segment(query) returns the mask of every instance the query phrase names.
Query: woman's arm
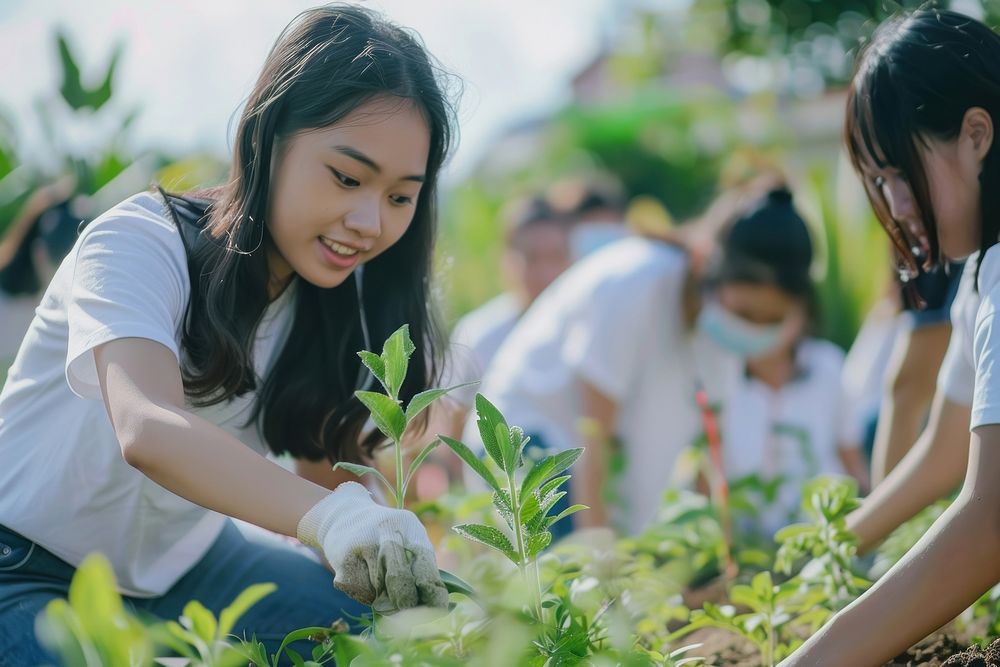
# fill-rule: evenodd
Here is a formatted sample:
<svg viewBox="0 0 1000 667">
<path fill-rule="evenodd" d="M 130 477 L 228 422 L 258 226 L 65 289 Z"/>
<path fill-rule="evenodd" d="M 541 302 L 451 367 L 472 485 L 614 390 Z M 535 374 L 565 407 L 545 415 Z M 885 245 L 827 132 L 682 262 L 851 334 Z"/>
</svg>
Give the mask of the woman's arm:
<svg viewBox="0 0 1000 667">
<path fill-rule="evenodd" d="M 814 667 L 853 665 L 860 667 L 880 665 L 954 618 L 1000 579 L 1000 461 L 1000 424 L 979 427 L 972 434 L 968 471 L 962 493 L 913 549 L 867 592 L 843 611 L 792 656 L 782 663 L 783 667 L 805 666 Z"/>
<path fill-rule="evenodd" d="M 848 517 L 848 528 L 860 537 L 860 551 L 865 552 L 874 547 L 894 530 L 930 504 L 952 492 L 960 485 L 967 466 L 969 447 L 968 429 L 971 415 L 971 407 L 947 399 L 939 393 L 934 400 L 928 425 L 912 449 L 882 483 L 877 486 L 859 508 Z"/>
<path fill-rule="evenodd" d="M 897 334 L 893 356 L 888 370 L 889 386 L 882 401 L 872 457 L 871 485 L 876 488 L 900 462 L 915 442 L 935 392 L 937 375 L 949 344 L 952 326 L 946 321 L 901 331 Z"/>
<path fill-rule="evenodd" d="M 609 525 L 608 512 L 603 498 L 608 466 L 610 440 L 614 437 L 617 411 L 617 403 L 585 380 L 580 380 L 582 390 L 583 406 L 581 435 L 584 439 L 585 451 L 577 463 L 570 489 L 573 502 L 587 505 L 590 509 L 575 516 L 578 528 L 604 527 Z"/>
<path fill-rule="evenodd" d="M 166 489 L 199 505 L 285 535 L 296 536 L 299 522 L 306 512 L 330 493 L 328 489 L 302 478 L 261 456 L 217 426 L 185 410 L 182 380 L 176 359 L 170 350 L 158 343 L 146 339 L 126 338 L 112 341 L 95 348 L 94 354 L 104 400 L 126 461 Z"/>
</svg>

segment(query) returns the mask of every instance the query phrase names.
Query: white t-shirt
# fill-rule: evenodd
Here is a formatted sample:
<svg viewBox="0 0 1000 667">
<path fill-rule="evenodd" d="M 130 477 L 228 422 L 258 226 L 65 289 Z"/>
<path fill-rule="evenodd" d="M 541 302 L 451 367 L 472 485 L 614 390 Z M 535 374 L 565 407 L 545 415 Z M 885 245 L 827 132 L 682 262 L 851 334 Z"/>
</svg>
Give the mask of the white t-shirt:
<svg viewBox="0 0 1000 667">
<path fill-rule="evenodd" d="M 983 425 L 1000 423 L 1000 246 L 995 245 L 987 251 L 980 269 L 978 285 L 980 302 L 975 321 L 974 335 L 975 385 L 972 407 L 971 430 Z"/>
<path fill-rule="evenodd" d="M 224 524 L 224 517 L 191 503 L 161 487 L 125 462 L 102 400 L 93 355 L 94 348 L 115 339 L 135 337 L 158 341 L 177 356 L 190 292 L 186 253 L 179 233 L 158 196 L 143 192 L 110 209 L 87 227 L 49 285 L 0 395 L 0 523 L 18 532 L 75 566 L 88 554 L 98 550 L 108 556 L 122 592 L 138 596 L 162 595 L 205 554 Z M 290 331 L 294 284 L 265 311 L 254 349 L 255 368 L 262 377 Z M 263 455 L 268 451 L 254 426 L 245 427 L 255 397 L 250 393 L 232 401 L 191 411 L 223 428 Z"/>
<path fill-rule="evenodd" d="M 973 338 L 976 328 L 976 317 L 980 304 L 980 294 L 976 288 L 976 274 L 979 252 L 969 257 L 966 261 L 957 292 L 951 307 L 950 316 L 952 328 L 949 344 L 938 375 L 937 390 L 954 403 L 972 406 L 976 381 L 976 367 L 973 350 L 974 346 Z M 989 258 L 988 254 L 983 263 L 984 269 Z"/>
<path fill-rule="evenodd" d="M 450 386 L 481 381 L 489 365 L 503 342 L 515 326 L 522 312 L 514 296 L 507 292 L 494 298 L 482 306 L 470 312 L 460 319 L 452 332 L 444 385 Z M 475 393 L 480 390 L 478 384 L 452 392 L 449 396 L 468 409 L 473 406 Z"/>
<path fill-rule="evenodd" d="M 683 316 L 682 293 L 687 271 L 686 256 L 679 250 L 661 242 L 637 238 L 619 240 L 578 262 L 553 283 L 526 312 L 501 347 L 485 376 L 480 392 L 500 409 L 509 422 L 540 438 L 549 449 L 558 451 L 582 445 L 577 422 L 582 413 L 580 378 L 616 401 L 618 408 L 616 433 L 624 442 L 625 468 L 614 490 L 624 505 L 611 508 L 616 525 L 636 533 L 654 516 L 670 480 L 677 457 L 701 433 L 700 419 L 694 399 L 695 382 L 691 340 Z M 467 423 L 463 438 L 472 446 L 481 444 L 473 413 Z"/>
<path fill-rule="evenodd" d="M 850 424 L 844 418 L 844 403 L 841 391 L 841 375 L 845 354 L 833 343 L 816 338 L 802 341 L 797 351 L 796 363 L 799 373 L 794 380 L 775 390 L 742 372 L 727 393 L 721 420 L 724 465 L 727 479 L 733 480 L 755 474 L 764 479 L 784 478 L 775 503 L 761 514 L 761 525 L 772 533 L 798 516 L 802 483 L 819 474 L 841 474 L 845 472 L 837 454 L 839 448 L 850 435 Z"/>
</svg>

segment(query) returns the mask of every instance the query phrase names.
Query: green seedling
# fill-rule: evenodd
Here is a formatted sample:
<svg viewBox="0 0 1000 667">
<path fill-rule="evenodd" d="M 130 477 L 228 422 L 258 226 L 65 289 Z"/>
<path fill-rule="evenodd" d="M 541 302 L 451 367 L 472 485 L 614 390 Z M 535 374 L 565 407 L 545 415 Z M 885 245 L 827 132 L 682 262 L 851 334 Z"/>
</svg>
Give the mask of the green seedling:
<svg viewBox="0 0 1000 667">
<path fill-rule="evenodd" d="M 153 663 L 154 645 L 146 629 L 140 621 L 127 612 L 117 589 L 111 566 L 105 557 L 99 554 L 92 554 L 85 559 L 75 573 L 70 584 L 68 598 L 50 601 L 36 622 L 37 632 L 41 642 L 60 657 L 62 663 L 68 667 L 99 667 L 105 665 L 119 665 L 131 667 L 144 667 Z"/>
<path fill-rule="evenodd" d="M 408 487 L 420 465 L 441 442 L 437 439 L 426 445 L 413 459 L 405 471 L 402 438 L 408 427 L 436 400 L 454 390 L 469 385 L 460 385 L 445 389 L 438 388 L 430 389 L 415 395 L 404 409 L 398 396 L 406 377 L 410 358 L 416 349 L 410 337 L 408 325 L 404 325 L 391 335 L 384 345 L 381 355 L 366 350 L 358 353 L 362 361 L 386 392 L 356 391 L 355 396 L 368 408 L 376 428 L 392 442 L 395 465 L 395 479 L 393 484 L 376 468 L 361 464 L 338 462 L 333 469 L 344 469 L 358 476 L 372 475 L 381 481 L 395 506 L 400 509 L 404 507 Z"/>
<path fill-rule="evenodd" d="M 493 504 L 509 530 L 509 534 L 491 526 L 479 524 L 462 524 L 453 529 L 471 540 L 481 543 L 499 551 L 515 564 L 527 581 L 529 569 L 533 572 L 533 606 L 537 618 L 542 620 L 541 587 L 536 558 L 552 541 L 550 529 L 556 522 L 587 507 L 583 505 L 574 505 L 553 516 L 549 513 L 566 492 L 558 490 L 571 476 L 561 474 L 572 466 L 583 452 L 582 448 L 572 449 L 544 457 L 526 467 L 523 452 L 529 440 L 518 426 L 510 427 L 498 409 L 478 393 L 475 400 L 479 432 L 487 455 L 500 471 L 499 477 L 464 443 L 445 436 L 440 437 L 493 491 Z"/>
<path fill-rule="evenodd" d="M 730 593 L 731 605 L 705 604 L 703 609 L 692 612 L 691 623 L 671 637 L 676 638 L 704 627 L 718 627 L 738 635 L 753 643 L 759 649 L 763 666 L 771 667 L 795 650 L 803 642 L 795 630 L 806 627 L 814 631 L 829 617 L 830 611 L 819 605 L 824 595 L 820 590 L 805 589 L 797 579 L 775 585 L 770 572 L 765 571 L 754 576 L 750 585 L 734 585 Z"/>
<path fill-rule="evenodd" d="M 804 486 L 802 507 L 811 521 L 786 527 L 777 533 L 776 538 L 780 545 L 776 558 L 776 570 L 789 575 L 797 564 L 808 558 L 799 576 L 805 583 L 819 586 L 825 593 L 824 604 L 831 610 L 839 610 L 869 586 L 870 582 L 854 574 L 852 563 L 857 552 L 858 538 L 846 528 L 846 516 L 859 505 L 856 484 L 853 480 L 839 477 L 823 476 L 810 481 Z"/>
</svg>

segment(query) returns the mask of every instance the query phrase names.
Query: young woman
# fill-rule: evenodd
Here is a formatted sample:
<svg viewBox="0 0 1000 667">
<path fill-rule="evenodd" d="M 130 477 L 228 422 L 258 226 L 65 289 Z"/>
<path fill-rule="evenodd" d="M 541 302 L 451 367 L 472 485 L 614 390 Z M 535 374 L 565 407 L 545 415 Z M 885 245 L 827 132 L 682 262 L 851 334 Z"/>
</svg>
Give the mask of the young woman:
<svg viewBox="0 0 1000 667">
<path fill-rule="evenodd" d="M 996 304 L 1000 298 L 1000 259 L 995 248 L 1000 230 L 1000 166 L 994 134 L 1000 106 L 1000 37 L 981 23 L 958 13 L 925 9 L 887 22 L 861 56 L 848 99 L 846 136 L 854 164 L 865 180 L 872 203 L 910 274 L 915 271 L 918 256 L 928 257 L 928 265 L 981 253 L 970 261 L 980 301 L 973 326 L 971 355 L 974 366 L 968 468 L 962 492 L 949 509 L 913 549 L 869 591 L 837 616 L 783 665 L 879 665 L 957 615 L 1000 579 L 1000 493 L 1000 380 L 994 376 L 1000 344 Z M 898 476 L 894 470 L 885 483 L 898 491 L 900 482 L 916 477 L 905 459 Z M 961 461 L 965 448 L 962 440 L 952 442 L 954 453 L 942 461 Z M 964 413 L 961 406 L 951 410 L 951 419 Z M 939 423 L 935 430 L 954 431 Z M 934 418 L 943 418 L 939 407 Z"/>
<path fill-rule="evenodd" d="M 799 460 L 799 444 L 772 442 L 772 419 L 783 420 L 787 409 L 806 403 L 826 406 L 839 393 L 841 353 L 815 341 L 799 346 L 805 335 L 812 288 L 808 273 L 812 252 L 807 229 L 792 207 L 788 193 L 782 190 L 756 202 L 730 227 L 714 285 L 702 296 L 690 255 L 678 244 L 638 237 L 617 241 L 576 264 L 539 297 L 501 347 L 480 390 L 543 448 L 557 450 L 586 444 L 587 450 L 574 472 L 571 496 L 592 509 L 576 515 L 578 528 L 615 526 L 627 533 L 639 532 L 655 515 L 663 493 L 675 483 L 672 476 L 678 456 L 704 432 L 703 415 L 695 396 L 701 388 L 724 406 L 731 392 L 741 394 L 732 411 L 757 415 L 752 444 L 741 439 L 748 431 L 734 428 L 722 448 L 736 474 Z M 831 419 L 815 421 L 808 447 L 818 449 L 819 473 L 836 464 L 836 436 Z M 609 479 L 612 458 L 623 457 L 619 479 Z M 475 421 L 470 418 L 464 433 L 470 442 L 477 441 Z M 783 407 L 768 397 L 778 393 L 791 395 Z M 780 409 L 771 413 L 753 407 L 761 400 Z M 804 364 L 812 372 L 800 376 Z M 616 499 L 608 503 L 606 491 Z"/>
<path fill-rule="evenodd" d="M 194 597 L 216 613 L 249 584 L 270 580 L 279 588 L 241 620 L 241 627 L 269 644 L 296 627 L 326 624 L 364 609 L 334 589 L 329 571 L 284 540 L 238 529 L 229 516 L 315 546 L 334 569 L 336 588 L 362 602 L 386 609 L 447 603 L 427 534 L 413 513 L 376 506 L 365 488 L 330 474 L 331 461 L 358 459 L 375 443 L 361 434 L 368 415 L 352 393 L 366 381 L 355 351 L 379 342 L 407 322 L 417 349 L 400 397 L 406 400 L 429 385 L 437 352 L 428 296 L 437 178 L 452 136 L 451 108 L 425 49 L 410 33 L 361 8 L 336 5 L 306 11 L 289 25 L 270 52 L 238 125 L 230 179 L 220 189 L 185 198 L 142 192 L 91 222 L 55 275 L 12 367 L 0 403 L 0 665 L 43 663 L 41 650 L 32 640 L 35 617 L 51 599 L 65 595 L 76 565 L 92 551 L 109 558 L 122 591 L 134 609 L 172 618 Z M 296 460 L 298 476 L 265 458 L 266 453 L 288 453 Z"/>
</svg>

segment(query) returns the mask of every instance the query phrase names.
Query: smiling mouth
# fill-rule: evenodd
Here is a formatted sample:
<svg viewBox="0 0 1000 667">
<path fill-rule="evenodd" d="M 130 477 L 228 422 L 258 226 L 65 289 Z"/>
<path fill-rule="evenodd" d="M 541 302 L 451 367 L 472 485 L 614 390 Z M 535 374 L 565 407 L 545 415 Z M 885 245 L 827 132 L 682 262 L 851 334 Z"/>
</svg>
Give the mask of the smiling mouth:
<svg viewBox="0 0 1000 667">
<path fill-rule="evenodd" d="M 338 255 L 345 257 L 352 257 L 358 254 L 359 250 L 339 243 L 322 236 L 319 236 L 320 240 L 325 246 Z"/>
</svg>

